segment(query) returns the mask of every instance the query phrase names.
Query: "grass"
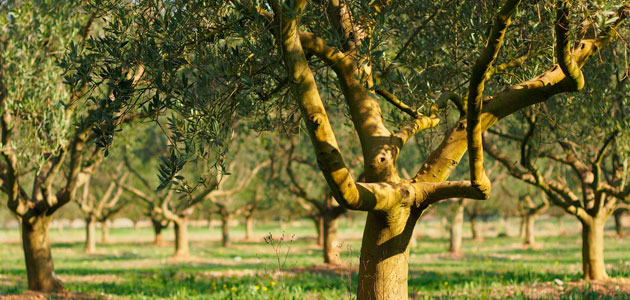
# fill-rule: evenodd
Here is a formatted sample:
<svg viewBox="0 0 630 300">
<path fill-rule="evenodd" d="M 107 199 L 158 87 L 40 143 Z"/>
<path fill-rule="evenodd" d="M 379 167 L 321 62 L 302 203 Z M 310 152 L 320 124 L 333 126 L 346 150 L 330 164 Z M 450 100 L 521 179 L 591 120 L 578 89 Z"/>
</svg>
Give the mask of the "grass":
<svg viewBox="0 0 630 300">
<path fill-rule="evenodd" d="M 96 254 L 84 254 L 82 241 L 84 233 L 82 229 L 51 230 L 56 271 L 69 291 L 127 299 L 351 299 L 355 286 L 361 228 L 350 228 L 343 223 L 340 231 L 342 260 L 349 268 L 321 268 L 322 256 L 312 237 L 314 233 L 312 222 L 295 222 L 283 230 L 276 224 L 257 226 L 255 232 L 260 242 L 241 242 L 243 227 L 233 228 L 234 244 L 228 248 L 221 248 L 219 227 L 210 231 L 204 227 L 190 227 L 191 258 L 184 261 L 171 259 L 172 244 L 163 247 L 151 246 L 152 232 L 150 228 L 113 228 L 111 232 L 112 244 L 98 245 Z M 421 234 L 416 245 L 411 249 L 409 291 L 414 298 L 504 299 L 528 299 L 543 291 L 541 298 L 584 299 L 630 299 L 630 294 L 623 292 L 603 292 L 584 284 L 574 284 L 572 288 L 558 286 L 552 282 L 557 278 L 565 283 L 579 281 L 581 277 L 581 240 L 579 234 L 579 225 L 566 219 L 564 226 L 570 234 L 556 237 L 554 229 L 558 226 L 550 220 L 539 221 L 539 249 L 523 249 L 519 237 L 497 237 L 498 226 L 493 223 L 485 224 L 486 240 L 481 242 L 465 239 L 462 257 L 444 255 L 448 242 L 443 228 L 438 220 L 421 221 L 416 231 Z M 24 265 L 18 231 L 14 229 L 0 229 L 0 295 L 20 294 L 26 289 Z M 611 232 L 606 237 L 605 246 L 607 269 L 612 278 L 630 278 L 630 239 L 616 239 Z M 278 251 L 263 241 L 263 237 L 271 232 L 276 245 L 283 236 L 283 241 Z M 164 238 L 172 239 L 171 229 Z M 283 272 L 278 272 L 279 264 Z"/>
</svg>

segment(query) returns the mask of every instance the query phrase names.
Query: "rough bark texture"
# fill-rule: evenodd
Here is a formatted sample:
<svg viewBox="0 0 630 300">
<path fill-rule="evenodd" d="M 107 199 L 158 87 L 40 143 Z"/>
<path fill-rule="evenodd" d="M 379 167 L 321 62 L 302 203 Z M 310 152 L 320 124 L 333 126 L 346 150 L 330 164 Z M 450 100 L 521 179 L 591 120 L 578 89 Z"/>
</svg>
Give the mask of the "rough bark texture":
<svg viewBox="0 0 630 300">
<path fill-rule="evenodd" d="M 94 253 L 96 250 L 96 221 L 93 217 L 89 217 L 85 219 L 86 225 L 85 253 Z"/>
<path fill-rule="evenodd" d="M 187 226 L 187 217 L 181 217 L 178 221 L 174 222 L 175 238 L 175 250 L 174 257 L 185 257 L 189 256 L 189 246 Z"/>
<path fill-rule="evenodd" d="M 324 262 L 332 265 L 337 265 L 341 264 L 341 260 L 339 255 L 339 251 L 337 238 L 338 222 L 338 218 L 334 216 L 323 216 L 323 234 L 324 244 L 323 242 Z"/>
<path fill-rule="evenodd" d="M 50 216 L 38 216 L 28 221 L 23 219 L 21 223 L 23 251 L 24 251 L 28 282 L 28 289 L 45 292 L 50 292 L 63 290 L 63 283 L 55 276 L 51 252 L 51 246 L 48 233 L 48 229 L 51 218 Z"/>
<path fill-rule="evenodd" d="M 582 240 L 583 242 L 582 251 L 583 271 L 585 279 L 590 280 L 601 280 L 609 278 L 605 270 L 604 255 L 604 230 L 605 220 L 595 218 L 587 221 L 582 221 Z"/>
<path fill-rule="evenodd" d="M 151 219 L 152 224 L 154 231 L 154 244 L 158 246 L 161 246 L 165 245 L 165 242 L 162 235 L 162 231 L 167 225 L 160 221 L 155 219 Z"/>
<path fill-rule="evenodd" d="M 110 221 L 106 220 L 102 222 L 101 221 L 102 239 L 102 243 L 104 244 L 108 244 L 112 241 L 110 241 L 109 226 L 109 222 Z"/>
<path fill-rule="evenodd" d="M 450 226 L 450 237 L 449 252 L 455 254 L 460 254 L 461 252 L 463 231 L 464 215 L 464 209 L 463 205 L 459 204 L 458 203 L 455 214 L 452 216 L 452 220 Z"/>
<path fill-rule="evenodd" d="M 232 216 L 228 214 L 222 214 L 221 218 L 222 222 L 222 245 L 223 247 L 227 247 L 231 245 L 230 232 L 229 228 L 230 224 L 229 224 L 231 220 Z"/>
</svg>

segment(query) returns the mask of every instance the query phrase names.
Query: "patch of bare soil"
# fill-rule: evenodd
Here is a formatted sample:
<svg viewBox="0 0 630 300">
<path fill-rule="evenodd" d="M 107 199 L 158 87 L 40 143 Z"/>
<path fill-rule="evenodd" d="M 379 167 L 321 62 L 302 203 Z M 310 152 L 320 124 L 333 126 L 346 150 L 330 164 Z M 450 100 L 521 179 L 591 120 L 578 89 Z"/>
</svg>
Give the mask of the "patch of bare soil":
<svg viewBox="0 0 630 300">
<path fill-rule="evenodd" d="M 112 299 L 101 295 L 86 294 L 82 293 L 68 292 L 61 292 L 48 294 L 39 292 L 30 291 L 26 291 L 19 295 L 13 295 L 1 296 L 0 300 L 45 300 L 49 299 L 64 300 L 99 300 Z"/>
<path fill-rule="evenodd" d="M 588 281 L 582 280 L 574 282 L 563 282 L 558 280 L 551 282 L 539 283 L 525 287 L 522 291 L 525 296 L 532 299 L 549 298 L 557 298 L 567 293 L 582 293 L 589 296 L 598 298 L 609 297 L 613 299 L 628 299 L 630 296 L 630 278 L 612 278 L 607 280 L 593 281 Z"/>
</svg>

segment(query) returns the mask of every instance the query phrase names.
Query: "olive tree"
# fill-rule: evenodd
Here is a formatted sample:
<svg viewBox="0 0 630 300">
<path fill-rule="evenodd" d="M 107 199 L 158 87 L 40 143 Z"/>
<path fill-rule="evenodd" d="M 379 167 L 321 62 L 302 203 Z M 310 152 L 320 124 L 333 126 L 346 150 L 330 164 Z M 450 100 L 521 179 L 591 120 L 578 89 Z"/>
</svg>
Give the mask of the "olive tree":
<svg viewBox="0 0 630 300">
<path fill-rule="evenodd" d="M 215 158 L 221 168 L 232 124 L 239 118 L 253 118 L 265 129 L 290 123 L 297 109 L 300 113 L 320 170 L 337 202 L 347 209 L 368 212 L 362 243 L 357 290 L 359 299 L 407 299 L 409 244 L 415 224 L 426 208 L 439 201 L 452 198 L 488 199 L 491 183 L 484 169 L 482 133 L 502 119 L 526 107 L 549 100 L 555 95 L 580 91 L 587 82 L 581 70 L 590 57 L 616 40 L 629 10 L 615 1 L 586 7 L 580 0 L 571 6 L 564 2 L 523 3 L 524 9 L 517 9 L 521 1 L 414 1 L 410 3 L 389 1 L 260 1 L 234 0 L 213 2 L 131 2 L 127 5 L 102 4 L 115 13 L 107 33 L 88 52 L 95 55 L 82 60 L 89 65 L 143 65 L 146 82 L 137 87 L 134 99 L 120 104 L 126 110 L 144 109 L 158 115 L 169 109 L 177 113 L 171 123 L 185 125 L 174 136 L 172 148 Z M 411 137 L 430 128 L 444 128 L 440 143 L 431 149 L 427 159 L 411 178 L 401 178 L 397 164 L 400 153 Z M 365 182 L 357 182 L 345 162 L 331 122 L 336 120 L 354 127 L 362 151 Z M 504 74 L 506 69 L 522 66 L 535 54 L 555 48 L 554 54 L 535 59 L 534 67 L 521 69 L 517 80 Z M 447 181 L 467 150 L 470 180 Z M 452 101 L 461 114 L 456 123 L 438 127 L 448 101 Z M 91 85 L 122 76 L 93 67 L 88 79 Z M 164 163 L 164 183 L 181 180 L 175 177 L 180 166 L 174 163 Z M 343 105 L 348 111 L 343 118 L 329 119 L 326 106 Z M 122 55 L 98 56 L 114 45 Z M 399 110 L 385 119 L 385 102 Z M 513 28 L 518 33 L 507 32 L 514 16 L 520 21 Z"/>
</svg>

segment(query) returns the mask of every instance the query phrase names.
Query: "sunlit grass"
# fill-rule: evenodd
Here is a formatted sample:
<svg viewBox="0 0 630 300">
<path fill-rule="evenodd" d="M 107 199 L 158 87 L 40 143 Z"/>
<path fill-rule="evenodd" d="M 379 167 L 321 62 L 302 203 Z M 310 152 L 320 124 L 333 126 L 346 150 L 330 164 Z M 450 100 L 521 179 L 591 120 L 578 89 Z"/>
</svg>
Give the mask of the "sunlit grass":
<svg viewBox="0 0 630 300">
<path fill-rule="evenodd" d="M 304 221 L 286 226 L 284 231 L 276 224 L 257 226 L 256 235 L 260 242 L 242 242 L 242 228 L 232 228 L 235 241 L 230 248 L 221 248 L 219 228 L 192 227 L 190 231 L 191 241 L 191 258 L 187 260 L 174 260 L 169 257 L 173 254 L 172 244 L 161 247 L 153 246 L 151 229 L 114 228 L 111 232 L 112 244 L 98 246 L 96 254 L 84 254 L 82 240 L 84 233 L 82 229 L 51 230 L 56 271 L 70 291 L 133 299 L 349 299 L 355 289 L 356 272 L 349 274 L 338 269 L 323 268 L 315 270 L 311 267 L 322 264 L 321 249 L 314 245 L 312 223 Z M 553 223 L 548 219 L 539 226 L 546 229 L 538 239 L 541 247 L 534 249 L 523 248 L 519 237 L 498 237 L 488 228 L 486 240 L 480 243 L 465 238 L 463 255 L 456 257 L 444 254 L 448 242 L 438 221 L 425 221 L 418 230 L 421 235 L 418 244 L 411 249 L 409 291 L 413 297 L 442 297 L 468 299 L 503 298 L 507 295 L 514 299 L 531 297 L 523 290 L 539 283 L 548 283 L 556 279 L 566 282 L 581 280 L 581 240 L 574 227 L 567 236 L 553 236 Z M 0 294 L 16 294 L 26 289 L 24 268 L 18 230 L 0 230 L 0 239 L 14 242 L 0 244 Z M 610 234 L 606 238 L 606 256 L 607 270 L 612 277 L 630 277 L 630 240 L 618 239 Z M 358 260 L 361 228 L 350 229 L 344 226 L 342 230 L 342 259 L 355 272 Z M 270 232 L 276 242 L 285 235 L 279 253 L 263 241 L 263 237 Z M 582 299 L 586 294 L 573 291 L 564 293 L 562 297 L 566 299 Z M 596 299 L 600 295 L 592 293 L 591 298 Z M 165 238 L 173 238 L 170 231 Z M 618 295 L 622 300 L 629 295 Z"/>
</svg>

